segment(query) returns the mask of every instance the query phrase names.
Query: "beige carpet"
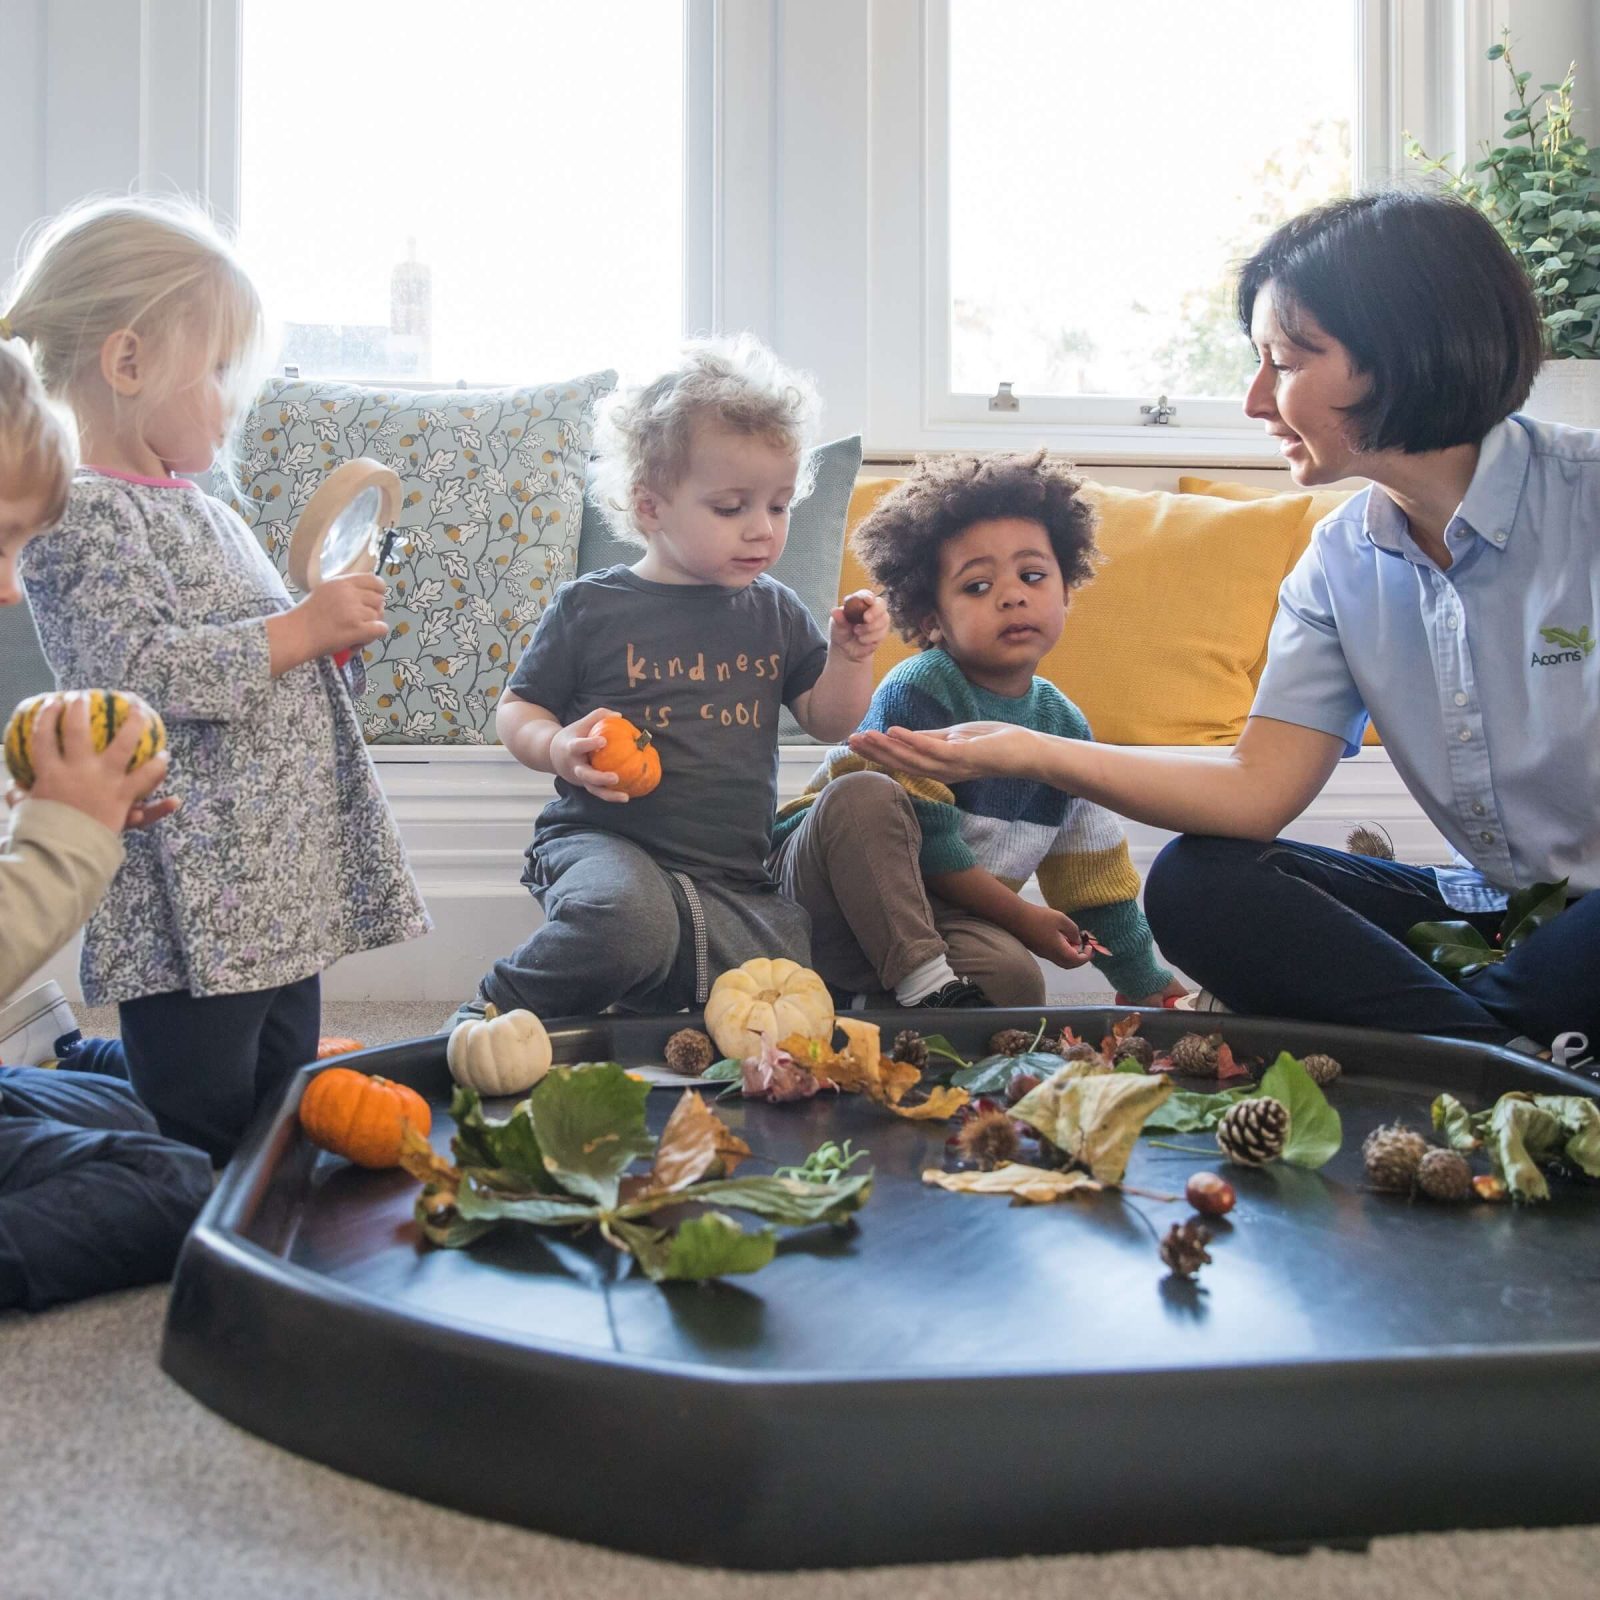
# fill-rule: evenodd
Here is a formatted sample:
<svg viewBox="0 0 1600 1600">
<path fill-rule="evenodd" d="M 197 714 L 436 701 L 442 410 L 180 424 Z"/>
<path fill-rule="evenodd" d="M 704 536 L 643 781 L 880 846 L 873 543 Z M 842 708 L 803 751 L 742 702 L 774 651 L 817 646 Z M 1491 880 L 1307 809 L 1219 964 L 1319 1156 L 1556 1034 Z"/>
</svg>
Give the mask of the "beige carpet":
<svg viewBox="0 0 1600 1600">
<path fill-rule="evenodd" d="M 961 1600 L 1250 1600 L 1289 1596 L 1294 1600 L 1572 1600 L 1595 1593 L 1600 1569 L 1600 1528 L 1427 1536 L 1379 1541 L 1365 1554 L 1319 1551 L 1297 1558 L 1218 1548 L 797 1575 L 747 1575 L 672 1566 L 577 1545 L 438 1509 L 304 1461 L 220 1421 L 162 1375 L 157 1365 L 165 1293 L 152 1288 L 35 1316 L 0 1316 L 0 1600 L 500 1600 Z M 380 1042 L 432 1030 L 436 1006 L 327 1007 L 325 1029 Z M 1485 1441 L 1485 1471 L 1492 1471 L 1493 1443 Z"/>
</svg>

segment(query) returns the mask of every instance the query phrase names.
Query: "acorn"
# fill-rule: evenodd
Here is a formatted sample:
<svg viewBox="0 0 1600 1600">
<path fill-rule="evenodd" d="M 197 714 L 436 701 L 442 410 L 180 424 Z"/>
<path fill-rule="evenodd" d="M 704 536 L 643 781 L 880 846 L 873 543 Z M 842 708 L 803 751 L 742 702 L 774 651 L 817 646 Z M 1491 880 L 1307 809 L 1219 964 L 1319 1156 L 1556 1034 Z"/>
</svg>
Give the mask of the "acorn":
<svg viewBox="0 0 1600 1600">
<path fill-rule="evenodd" d="M 1192 1032 L 1182 1036 L 1171 1049 L 1170 1057 L 1174 1070 L 1181 1074 L 1197 1076 L 1215 1076 L 1221 1040 L 1220 1034 L 1205 1035 Z"/>
<path fill-rule="evenodd" d="M 717 1059 L 715 1049 L 708 1035 L 698 1029 L 684 1028 L 671 1035 L 665 1045 L 664 1056 L 667 1067 L 672 1071 L 688 1077 L 698 1077 Z"/>
<path fill-rule="evenodd" d="M 1456 1203 L 1471 1199 L 1473 1192 L 1473 1178 L 1469 1162 L 1459 1152 L 1435 1147 L 1422 1157 L 1417 1170 L 1417 1187 L 1427 1197 L 1439 1202 Z"/>
<path fill-rule="evenodd" d="M 1154 1058 L 1154 1049 L 1150 1041 L 1141 1035 L 1133 1034 L 1118 1041 L 1112 1052 L 1113 1065 L 1123 1060 L 1133 1060 L 1142 1070 L 1149 1072 Z"/>
<path fill-rule="evenodd" d="M 1236 1192 L 1232 1184 L 1218 1174 L 1208 1171 L 1201 1171 L 1192 1175 L 1186 1183 L 1185 1198 L 1195 1211 L 1208 1216 L 1221 1216 L 1231 1211 L 1236 1203 Z"/>
<path fill-rule="evenodd" d="M 1014 1121 L 1004 1110 L 982 1111 L 962 1126 L 955 1140 L 957 1152 L 966 1159 L 976 1161 L 985 1171 L 1015 1158 L 1020 1148 L 1020 1139 Z"/>
<path fill-rule="evenodd" d="M 870 608 L 871 602 L 865 595 L 852 595 L 843 601 L 841 609 L 847 622 L 852 625 L 858 625 L 864 621 Z"/>
<path fill-rule="evenodd" d="M 896 1034 L 891 1047 L 890 1055 L 892 1060 L 916 1067 L 920 1071 L 926 1067 L 928 1056 L 927 1047 L 922 1035 L 916 1029 L 903 1029 Z"/>
<path fill-rule="evenodd" d="M 993 1034 L 988 1042 L 988 1052 L 992 1055 L 1020 1055 L 1028 1052 L 1033 1045 L 1035 1035 L 1019 1028 L 1005 1028 Z"/>
<path fill-rule="evenodd" d="M 1342 1070 L 1340 1063 L 1334 1058 L 1324 1053 L 1312 1053 L 1303 1058 L 1302 1063 L 1307 1073 L 1316 1085 L 1324 1087 L 1338 1077 Z"/>
<path fill-rule="evenodd" d="M 1030 1072 L 1018 1072 L 1006 1084 L 1005 1095 L 1008 1104 L 1014 1105 L 1044 1081 L 1039 1074 Z"/>
<path fill-rule="evenodd" d="M 1397 1123 L 1378 1128 L 1368 1135 L 1362 1146 L 1363 1159 L 1368 1180 L 1373 1187 L 1388 1192 L 1409 1193 L 1415 1185 L 1420 1165 L 1429 1148 L 1428 1142 L 1416 1131 Z"/>
<path fill-rule="evenodd" d="M 1288 1109 L 1278 1100 L 1268 1097 L 1258 1097 L 1235 1102 L 1223 1116 L 1217 1126 L 1216 1141 L 1223 1154 L 1236 1165 L 1263 1166 L 1281 1154 L 1288 1136 L 1290 1119 Z"/>
</svg>

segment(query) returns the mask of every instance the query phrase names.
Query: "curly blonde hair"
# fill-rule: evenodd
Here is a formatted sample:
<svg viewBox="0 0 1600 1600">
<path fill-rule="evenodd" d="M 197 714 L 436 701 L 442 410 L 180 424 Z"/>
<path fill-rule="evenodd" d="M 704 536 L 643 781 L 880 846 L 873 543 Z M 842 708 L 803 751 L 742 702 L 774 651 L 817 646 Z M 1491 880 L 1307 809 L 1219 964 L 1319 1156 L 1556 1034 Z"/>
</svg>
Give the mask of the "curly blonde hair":
<svg viewBox="0 0 1600 1600">
<path fill-rule="evenodd" d="M 47 223 L 28 244 L 24 263 L 3 305 L 12 334 L 28 343 L 36 369 L 49 395 L 74 405 L 98 373 L 102 347 L 109 336 L 125 328 L 138 334 L 146 346 L 150 397 L 161 398 L 178 385 L 181 356 L 189 370 L 223 369 L 233 416 L 243 413 L 258 377 L 264 343 L 264 319 L 258 295 L 228 243 L 201 209 L 183 201 L 145 197 L 86 201 Z"/>
<path fill-rule="evenodd" d="M 801 460 L 793 502 L 797 504 L 812 488 L 815 470 L 808 454 L 821 406 L 810 375 L 787 367 L 757 338 L 745 333 L 735 338 L 692 341 L 684 347 L 679 364 L 644 386 L 620 391 L 602 404 L 597 421 L 595 459 L 590 468 L 589 493 L 617 540 L 643 547 L 646 541 L 635 519 L 635 495 L 642 487 L 670 493 L 687 472 L 696 423 L 702 422 L 738 435 L 761 438 L 794 450 Z"/>
<path fill-rule="evenodd" d="M 46 526 L 53 526 L 64 514 L 77 456 L 76 431 L 69 412 L 49 400 L 25 350 L 17 340 L 0 340 L 0 482 L 9 497 L 38 495 L 45 503 Z"/>
</svg>

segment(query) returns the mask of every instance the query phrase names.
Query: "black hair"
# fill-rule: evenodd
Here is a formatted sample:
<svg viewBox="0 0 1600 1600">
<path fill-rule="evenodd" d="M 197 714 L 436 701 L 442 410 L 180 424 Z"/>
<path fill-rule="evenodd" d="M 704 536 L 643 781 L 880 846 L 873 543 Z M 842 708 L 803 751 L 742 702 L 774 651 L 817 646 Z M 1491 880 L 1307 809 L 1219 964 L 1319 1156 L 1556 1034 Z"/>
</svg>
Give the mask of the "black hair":
<svg viewBox="0 0 1600 1600">
<path fill-rule="evenodd" d="M 1525 402 L 1544 354 L 1544 335 L 1531 282 L 1491 222 L 1474 207 L 1441 191 L 1396 189 L 1330 202 L 1282 223 L 1242 266 L 1237 293 L 1237 317 L 1248 336 L 1257 293 L 1271 281 L 1277 318 L 1290 340 L 1313 349 L 1306 327 L 1308 318 L 1347 349 L 1358 371 L 1371 380 L 1366 397 L 1346 410 L 1356 448 L 1417 453 L 1476 442 Z"/>
</svg>

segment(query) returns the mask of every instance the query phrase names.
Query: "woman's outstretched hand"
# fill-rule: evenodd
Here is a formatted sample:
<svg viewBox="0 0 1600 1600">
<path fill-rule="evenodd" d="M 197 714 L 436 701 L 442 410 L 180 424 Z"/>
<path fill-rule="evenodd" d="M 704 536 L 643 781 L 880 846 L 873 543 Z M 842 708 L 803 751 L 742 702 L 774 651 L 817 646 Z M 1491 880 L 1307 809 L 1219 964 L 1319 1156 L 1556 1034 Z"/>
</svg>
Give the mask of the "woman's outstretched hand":
<svg viewBox="0 0 1600 1600">
<path fill-rule="evenodd" d="M 917 731 L 894 727 L 885 732 L 866 730 L 851 734 L 848 741 L 853 750 L 884 767 L 953 782 L 983 776 L 1025 776 L 1038 753 L 1039 735 L 1008 723 L 981 721 L 954 725 L 945 729 Z"/>
</svg>

